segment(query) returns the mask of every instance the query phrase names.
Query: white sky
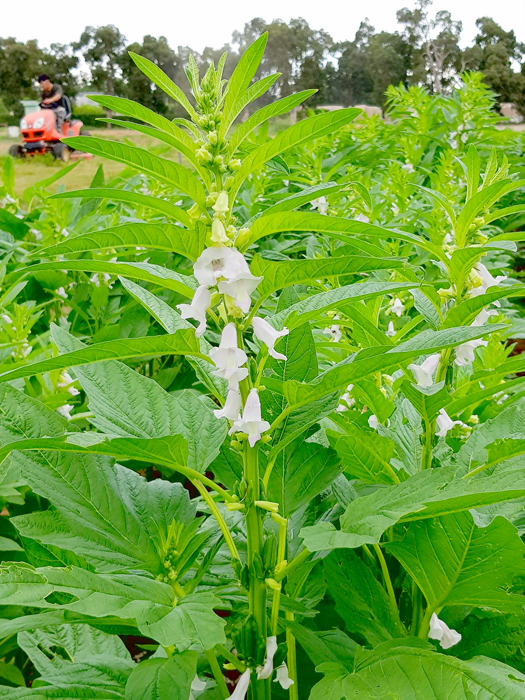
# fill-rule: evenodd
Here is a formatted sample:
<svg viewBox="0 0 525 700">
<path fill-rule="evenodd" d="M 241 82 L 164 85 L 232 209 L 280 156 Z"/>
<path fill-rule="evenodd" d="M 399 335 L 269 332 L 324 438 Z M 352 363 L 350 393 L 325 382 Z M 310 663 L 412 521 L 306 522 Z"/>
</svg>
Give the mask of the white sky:
<svg viewBox="0 0 525 700">
<path fill-rule="evenodd" d="M 304 17 L 313 28 L 327 30 L 336 41 L 351 40 L 362 19 L 367 16 L 376 30 L 394 31 L 397 26 L 395 14 L 397 9 L 406 6 L 413 8 L 415 0 L 246 0 L 127 0 L 69 0 L 65 2 L 42 0 L 0 0 L 0 37 L 13 36 L 22 41 L 37 39 L 42 47 L 54 43 L 67 43 L 77 40 L 86 25 L 116 24 L 129 42 L 142 40 L 143 35 L 165 36 L 173 49 L 182 44 L 200 52 L 206 46 L 217 48 L 230 41 L 234 29 L 242 29 L 245 23 L 255 17 L 261 17 L 267 21 L 278 18 L 286 21 L 294 17 Z M 506 30 L 514 29 L 519 40 L 525 42 L 525 0 L 434 0 L 434 10 L 448 9 L 454 18 L 463 22 L 462 45 L 468 45 L 476 34 L 475 20 L 482 16 L 490 16 Z"/>
</svg>

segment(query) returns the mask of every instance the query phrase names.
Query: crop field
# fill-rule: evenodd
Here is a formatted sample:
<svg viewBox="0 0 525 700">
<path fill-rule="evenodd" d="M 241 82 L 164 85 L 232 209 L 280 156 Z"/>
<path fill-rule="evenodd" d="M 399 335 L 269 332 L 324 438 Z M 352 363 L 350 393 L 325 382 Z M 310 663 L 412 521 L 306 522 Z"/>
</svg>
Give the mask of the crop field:
<svg viewBox="0 0 525 700">
<path fill-rule="evenodd" d="M 146 58 L 130 54 L 137 67 L 184 110 L 186 117 L 170 120 L 134 101 L 114 96 L 96 98 L 104 108 L 130 119 L 128 129 L 98 129 L 65 142 L 94 158 L 61 166 L 46 159 L 15 161 L 7 153 L 11 141 L 0 132 L 0 605 L 0 696 L 4 698 L 115 700 L 351 700 L 525 700 L 525 282 L 525 133 L 501 128 L 494 96 L 479 73 L 467 72 L 449 95 L 430 95 L 423 87 L 389 87 L 385 117 L 366 117 L 359 108 L 302 111 L 296 124 L 285 116 L 311 96 L 312 89 L 284 97 L 237 117 L 273 83 L 269 76 L 252 83 L 266 46 L 265 33 L 244 51 L 229 81 L 221 79 L 226 56 L 201 75 L 191 55 L 186 66 L 192 99 Z"/>
</svg>

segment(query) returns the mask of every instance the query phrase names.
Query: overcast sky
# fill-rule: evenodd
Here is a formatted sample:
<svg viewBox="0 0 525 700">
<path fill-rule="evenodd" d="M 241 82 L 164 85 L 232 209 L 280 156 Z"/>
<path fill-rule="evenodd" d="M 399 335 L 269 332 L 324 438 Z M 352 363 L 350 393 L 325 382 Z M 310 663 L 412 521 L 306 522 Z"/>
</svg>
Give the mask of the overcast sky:
<svg viewBox="0 0 525 700">
<path fill-rule="evenodd" d="M 414 0 L 287 0 L 147 0 L 70 0 L 66 2 L 39 0 L 0 0 L 0 37 L 13 36 L 22 41 L 37 39 L 42 47 L 54 43 L 68 43 L 78 39 L 85 26 L 111 24 L 117 25 L 129 42 L 140 41 L 144 35 L 165 36 L 172 47 L 186 45 L 199 52 L 206 46 L 218 48 L 230 41 L 232 33 L 254 17 L 263 17 L 267 22 L 277 18 L 287 21 L 291 18 L 302 17 L 314 28 L 327 30 L 336 41 L 352 39 L 361 21 L 367 16 L 376 30 L 394 31 L 396 27 L 396 10 L 405 6 L 414 7 Z M 434 10 L 446 9 L 452 12 L 453 18 L 463 22 L 462 45 L 468 45 L 476 34 L 475 20 L 482 16 L 490 16 L 506 30 L 514 29 L 519 40 L 525 42 L 525 0 L 434 0 Z"/>
</svg>

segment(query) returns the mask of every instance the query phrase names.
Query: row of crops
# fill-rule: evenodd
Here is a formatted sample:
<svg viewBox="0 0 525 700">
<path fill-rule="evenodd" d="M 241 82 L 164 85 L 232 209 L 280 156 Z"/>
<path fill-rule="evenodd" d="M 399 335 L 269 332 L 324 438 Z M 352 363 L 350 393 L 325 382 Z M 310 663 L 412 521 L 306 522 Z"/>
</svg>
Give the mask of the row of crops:
<svg viewBox="0 0 525 700">
<path fill-rule="evenodd" d="M 354 108 L 312 115 L 269 138 L 267 122 L 300 104 L 312 91 L 280 99 L 234 124 L 241 111 L 273 84 L 274 75 L 252 82 L 264 50 L 265 35 L 247 49 L 228 83 L 222 80 L 223 58 L 201 78 L 191 58 L 187 70 L 194 102 L 144 57 L 131 56 L 145 75 L 185 109 L 188 117 L 170 121 L 123 97 L 96 97 L 106 108 L 127 118 L 126 127 L 153 138 L 151 149 L 91 136 L 66 139 L 70 146 L 123 164 L 121 175 L 108 182 L 101 166 L 88 189 L 69 191 L 68 166 L 17 196 L 14 162 L 5 160 L 0 195 L 0 550 L 0 681 L 2 698 L 169 700 L 371 699 L 378 700 L 523 700 L 525 696 L 525 545 L 525 328 L 520 240 L 525 239 L 525 141 L 519 133 L 498 129 L 493 97 L 478 74 L 468 74 L 451 96 L 429 96 L 423 89 L 390 88 L 388 119 L 367 118 Z"/>
</svg>

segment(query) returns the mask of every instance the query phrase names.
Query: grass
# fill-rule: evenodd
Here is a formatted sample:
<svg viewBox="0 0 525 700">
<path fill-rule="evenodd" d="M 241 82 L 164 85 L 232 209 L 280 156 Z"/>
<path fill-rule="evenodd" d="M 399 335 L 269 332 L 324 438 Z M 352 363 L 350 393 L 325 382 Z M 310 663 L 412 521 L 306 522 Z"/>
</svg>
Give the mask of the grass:
<svg viewBox="0 0 525 700">
<path fill-rule="evenodd" d="M 15 192 L 21 196 L 27 187 L 34 185 L 38 181 L 48 178 L 58 169 L 65 166 L 61 162 L 54 161 L 50 155 L 46 155 L 15 160 Z M 49 191 L 54 191 L 63 183 L 68 191 L 88 187 L 98 168 L 102 163 L 106 180 L 115 177 L 123 170 L 125 166 L 110 160 L 98 157 L 83 160 L 69 175 L 50 187 Z M 124 129 L 93 129 L 89 128 L 90 133 L 98 137 L 118 140 L 129 139 L 138 146 L 147 147 L 154 144 L 153 140 L 141 134 L 135 134 L 131 131 Z M 20 143 L 20 139 L 9 139 L 5 128 L 0 128 L 0 163 L 8 153 L 11 145 Z M 177 154 L 173 153 L 172 157 L 177 158 Z M 164 157 L 170 157 L 167 153 Z"/>
</svg>

